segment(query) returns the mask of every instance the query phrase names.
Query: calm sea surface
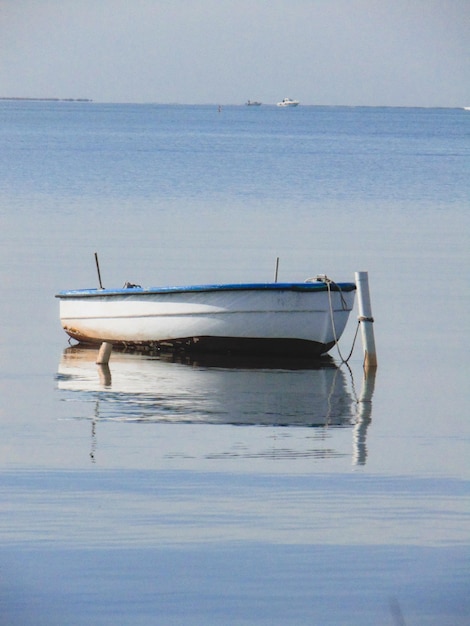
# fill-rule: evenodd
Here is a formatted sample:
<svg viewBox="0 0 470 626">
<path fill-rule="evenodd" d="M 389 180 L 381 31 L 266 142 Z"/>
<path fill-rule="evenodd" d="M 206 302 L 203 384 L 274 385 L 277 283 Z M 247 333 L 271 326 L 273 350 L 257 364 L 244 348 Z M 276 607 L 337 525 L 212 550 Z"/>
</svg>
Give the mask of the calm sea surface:
<svg viewBox="0 0 470 626">
<path fill-rule="evenodd" d="M 167 106 L 0 101 L 0 510 L 0 626 L 164 625 L 379 625 L 462 626 L 470 623 L 470 493 L 469 342 L 470 112 L 454 109 L 303 107 L 286 110 L 270 107 Z M 120 287 L 126 280 L 144 285 L 272 281 L 279 256 L 279 280 L 303 280 L 324 272 L 335 280 L 352 280 L 355 271 L 368 270 L 379 364 L 376 378 L 364 381 L 360 340 L 346 367 L 335 349 L 323 367 L 299 368 L 285 364 L 159 359 L 130 354 L 112 354 L 109 376 L 95 365 L 95 352 L 71 347 L 58 322 L 58 290 L 98 286 L 93 252 L 99 252 L 103 284 Z M 356 310 L 339 345 L 344 356 L 350 352 L 356 327 Z"/>
</svg>

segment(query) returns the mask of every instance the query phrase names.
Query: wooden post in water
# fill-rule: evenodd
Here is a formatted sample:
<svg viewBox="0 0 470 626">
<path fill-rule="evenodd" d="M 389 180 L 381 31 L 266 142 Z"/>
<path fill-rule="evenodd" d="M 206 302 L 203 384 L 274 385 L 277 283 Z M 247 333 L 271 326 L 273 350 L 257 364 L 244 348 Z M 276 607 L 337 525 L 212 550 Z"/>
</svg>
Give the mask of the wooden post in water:
<svg viewBox="0 0 470 626">
<path fill-rule="evenodd" d="M 364 354 L 364 369 L 377 368 L 377 359 L 373 326 L 373 321 L 368 280 L 368 271 L 355 272 L 355 278 L 357 290 L 359 316 L 358 318 L 361 325 L 361 331 Z"/>
<path fill-rule="evenodd" d="M 106 365 L 109 363 L 109 359 L 112 351 L 113 344 L 108 342 L 102 342 L 99 350 L 97 359 L 96 363 L 99 365 Z"/>
</svg>

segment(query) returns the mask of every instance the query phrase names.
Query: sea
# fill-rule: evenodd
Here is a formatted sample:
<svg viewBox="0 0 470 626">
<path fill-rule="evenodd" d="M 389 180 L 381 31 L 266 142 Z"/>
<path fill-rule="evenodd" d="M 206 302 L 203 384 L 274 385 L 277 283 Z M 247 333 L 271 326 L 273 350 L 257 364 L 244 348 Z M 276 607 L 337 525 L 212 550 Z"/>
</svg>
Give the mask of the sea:
<svg viewBox="0 0 470 626">
<path fill-rule="evenodd" d="M 4 100 L 0 102 L 0 626 L 281 626 L 376 625 L 467 626 L 470 622 L 470 414 L 469 410 L 470 112 L 462 109 L 305 106 L 294 108 L 201 105 L 111 104 L 93 102 Z M 104 287 L 122 287 L 126 281 L 145 286 L 274 281 L 277 262 L 279 281 L 303 281 L 323 273 L 335 281 L 352 281 L 356 271 L 368 271 L 378 368 L 366 371 L 356 308 L 338 345 L 320 362 L 241 361 L 207 356 L 151 355 L 112 351 L 107 375 L 96 364 L 96 351 L 79 348 L 61 329 L 57 294 L 60 290 L 98 287 L 96 252 Z"/>
</svg>

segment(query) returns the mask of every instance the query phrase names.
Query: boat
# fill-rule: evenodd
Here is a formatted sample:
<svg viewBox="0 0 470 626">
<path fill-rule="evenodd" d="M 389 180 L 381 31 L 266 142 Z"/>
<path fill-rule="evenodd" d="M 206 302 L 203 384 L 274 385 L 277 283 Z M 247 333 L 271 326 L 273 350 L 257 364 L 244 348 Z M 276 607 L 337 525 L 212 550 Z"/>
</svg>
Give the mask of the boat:
<svg viewBox="0 0 470 626">
<path fill-rule="evenodd" d="M 354 282 L 334 282 L 325 275 L 302 282 L 289 282 L 218 284 L 155 287 L 145 288 L 127 282 L 123 288 L 112 289 L 98 288 L 60 291 L 56 296 L 60 301 L 60 321 L 66 333 L 81 344 L 100 344 L 104 342 L 121 347 L 145 347 L 150 350 L 162 350 L 196 352 L 202 351 L 237 354 L 261 354 L 308 357 L 317 357 L 328 352 L 335 344 L 343 332 L 353 305 L 356 286 Z"/>
<path fill-rule="evenodd" d="M 261 106 L 262 103 L 258 101 L 254 101 L 248 100 L 247 99 L 246 106 Z"/>
<path fill-rule="evenodd" d="M 299 105 L 299 101 L 288 98 L 284 98 L 282 101 L 277 103 L 277 106 L 282 107 L 295 107 Z"/>
</svg>

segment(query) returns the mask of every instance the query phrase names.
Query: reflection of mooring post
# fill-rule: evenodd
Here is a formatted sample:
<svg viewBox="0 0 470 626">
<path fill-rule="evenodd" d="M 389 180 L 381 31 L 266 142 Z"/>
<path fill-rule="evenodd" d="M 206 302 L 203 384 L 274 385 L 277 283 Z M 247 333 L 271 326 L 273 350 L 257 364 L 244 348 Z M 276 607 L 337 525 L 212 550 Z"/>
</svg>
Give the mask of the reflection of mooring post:
<svg viewBox="0 0 470 626">
<path fill-rule="evenodd" d="M 102 342 L 99 350 L 97 359 L 96 363 L 99 365 L 104 365 L 108 364 L 112 349 L 113 346 L 112 343 L 106 342 Z"/>
<path fill-rule="evenodd" d="M 91 443 L 90 457 L 93 464 L 97 461 L 95 459 L 96 443 L 96 422 L 94 418 L 92 421 Z"/>
<path fill-rule="evenodd" d="M 354 465 L 365 465 L 367 457 L 367 452 L 366 437 L 368 427 L 371 421 L 372 409 L 372 398 L 375 386 L 376 371 L 376 367 L 364 368 L 364 375 L 361 394 L 358 400 L 357 417 L 356 424 L 354 429 L 353 442 L 354 447 L 353 462 Z"/>
<path fill-rule="evenodd" d="M 100 382 L 102 386 L 106 387 L 110 387 L 112 382 L 112 378 L 110 369 L 108 364 L 99 364 L 98 362 L 98 373 Z"/>
<path fill-rule="evenodd" d="M 377 361 L 373 325 L 373 321 L 370 298 L 368 279 L 368 273 L 364 271 L 354 273 L 355 276 L 358 298 L 359 321 L 361 325 L 361 331 L 364 354 L 364 369 L 377 368 Z"/>
</svg>

